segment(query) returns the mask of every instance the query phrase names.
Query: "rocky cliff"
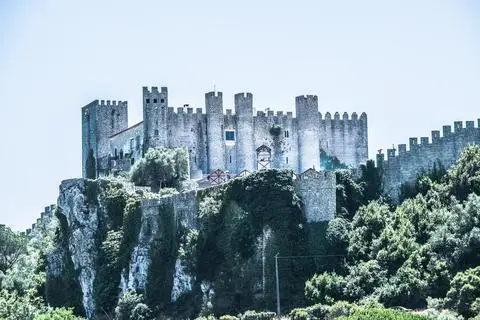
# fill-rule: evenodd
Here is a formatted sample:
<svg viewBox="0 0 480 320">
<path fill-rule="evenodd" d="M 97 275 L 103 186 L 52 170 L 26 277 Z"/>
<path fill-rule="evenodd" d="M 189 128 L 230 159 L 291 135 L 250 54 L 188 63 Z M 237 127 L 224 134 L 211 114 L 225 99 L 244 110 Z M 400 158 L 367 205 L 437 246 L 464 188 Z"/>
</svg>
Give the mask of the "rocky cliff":
<svg viewBox="0 0 480 320">
<path fill-rule="evenodd" d="M 57 232 L 56 249 L 48 256 L 46 293 L 48 304 L 74 307 L 77 312 L 93 319 L 96 315 L 111 314 L 120 297 L 127 291 L 132 290 L 143 294 L 146 303 L 154 311 L 183 317 L 197 314 L 201 312 L 232 313 L 251 308 L 274 308 L 274 254 L 279 253 L 286 256 L 308 254 L 316 235 L 312 235 L 307 221 L 295 183 L 295 178 L 291 171 L 268 170 L 251 175 L 208 190 L 192 191 L 165 196 L 129 190 L 121 182 L 110 180 L 71 179 L 62 182 L 56 215 L 60 226 Z M 280 265 L 282 277 L 281 289 L 293 305 L 303 298 L 303 282 L 314 270 L 300 261 L 285 261 Z"/>
</svg>

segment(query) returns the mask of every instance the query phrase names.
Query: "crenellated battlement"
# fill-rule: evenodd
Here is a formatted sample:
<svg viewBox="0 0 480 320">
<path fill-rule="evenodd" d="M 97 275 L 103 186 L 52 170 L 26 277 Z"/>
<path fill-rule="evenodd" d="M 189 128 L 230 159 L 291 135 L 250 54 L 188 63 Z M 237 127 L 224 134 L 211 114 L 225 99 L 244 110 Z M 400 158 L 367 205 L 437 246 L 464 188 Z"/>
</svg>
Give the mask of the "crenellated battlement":
<svg viewBox="0 0 480 320">
<path fill-rule="evenodd" d="M 94 100 L 96 101 L 98 106 L 127 106 L 128 104 L 128 102 L 127 101 L 113 100 Z"/>
<path fill-rule="evenodd" d="M 45 207 L 43 212 L 41 212 L 35 221 L 36 222 L 31 225 L 31 228 L 26 229 L 25 232 L 26 235 L 29 236 L 37 230 L 37 228 L 43 225 L 51 219 L 55 213 L 54 214 L 56 207 L 55 203 Z"/>
<path fill-rule="evenodd" d="M 446 125 L 442 126 L 442 136 L 439 130 L 431 130 L 431 137 L 409 137 L 409 147 L 407 151 L 406 144 L 399 144 L 398 147 L 399 151 L 399 155 L 407 154 L 414 151 L 418 151 L 424 148 L 433 147 L 444 142 L 447 138 L 450 142 L 450 140 L 459 138 L 463 138 L 467 135 L 472 135 L 480 137 L 480 118 L 479 121 L 479 126 L 475 127 L 475 121 L 465 121 L 466 125 L 467 126 L 463 127 L 463 121 L 454 121 L 454 131 L 452 132 L 452 125 Z"/>
<path fill-rule="evenodd" d="M 252 92 L 242 92 L 234 94 L 233 104 L 224 106 L 222 91 L 212 91 L 205 93 L 205 103 L 203 108 L 195 108 L 187 104 L 180 106 L 173 106 L 168 103 L 168 87 L 142 87 L 143 122 L 128 128 L 126 101 L 95 100 L 96 104 L 108 107 L 103 109 L 88 105 L 82 109 L 83 164 L 82 169 L 85 177 L 86 160 L 92 147 L 94 151 L 94 157 L 97 161 L 98 175 L 108 175 L 119 170 L 128 170 L 151 147 L 180 147 L 188 149 L 191 175 L 197 177 L 217 169 L 225 170 L 234 173 L 259 169 L 257 149 L 262 146 L 267 146 L 271 151 L 269 156 L 262 155 L 274 168 L 287 168 L 302 172 L 310 168 L 320 168 L 320 149 L 353 167 L 366 162 L 368 151 L 368 142 L 365 113 L 360 114 L 343 112 L 325 113 L 324 119 L 319 111 L 318 95 L 301 95 L 295 97 L 295 112 L 284 111 L 273 108 L 254 113 Z M 116 159 L 112 165 L 107 161 L 109 157 Z M 274 125 L 281 130 L 271 130 Z M 92 118 L 90 110 L 95 113 Z"/>
<path fill-rule="evenodd" d="M 475 127 L 475 121 L 466 121 L 464 126 L 462 121 L 455 121 L 453 125 L 453 132 L 451 124 L 442 126 L 442 136 L 440 130 L 432 130 L 430 137 L 409 137 L 408 150 L 406 144 L 398 144 L 398 155 L 395 148 L 387 149 L 387 160 L 385 161 L 382 153 L 377 154 L 377 166 L 383 168 L 384 176 L 384 182 L 386 191 L 391 193 L 392 198 L 398 199 L 399 190 L 402 183 L 413 181 L 418 173 L 430 170 L 436 162 L 440 162 L 446 169 L 454 164 L 460 154 L 468 145 L 480 143 L 480 119 L 477 119 L 477 127 Z"/>
</svg>

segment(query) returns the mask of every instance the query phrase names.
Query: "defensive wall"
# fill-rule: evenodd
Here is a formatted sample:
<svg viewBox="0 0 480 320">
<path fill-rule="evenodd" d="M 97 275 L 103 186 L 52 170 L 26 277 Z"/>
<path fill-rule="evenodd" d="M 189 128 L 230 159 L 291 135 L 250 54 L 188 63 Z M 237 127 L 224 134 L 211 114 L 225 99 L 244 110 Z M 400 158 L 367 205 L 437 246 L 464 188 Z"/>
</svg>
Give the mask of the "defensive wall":
<svg viewBox="0 0 480 320">
<path fill-rule="evenodd" d="M 393 148 L 387 149 L 387 160 L 382 152 L 376 155 L 376 161 L 377 167 L 381 169 L 383 173 L 384 192 L 389 195 L 395 200 L 399 199 L 401 184 L 409 182 L 413 182 L 420 173 L 431 170 L 435 162 L 439 161 L 446 169 L 454 164 L 459 157 L 462 151 L 469 145 L 480 143 L 480 119 L 477 119 L 477 128 L 474 121 L 466 121 L 465 124 L 461 121 L 454 122 L 453 131 L 451 125 L 445 125 L 442 129 L 442 133 L 438 130 L 431 131 L 431 137 L 421 137 L 419 142 L 417 137 L 409 138 L 409 145 L 407 150 L 407 144 L 399 144 L 398 148 Z"/>
<path fill-rule="evenodd" d="M 144 120 L 127 129 L 128 112 L 126 102 L 112 103 L 95 101 L 82 108 L 83 172 L 85 177 L 86 158 L 90 149 L 94 150 L 98 176 L 104 176 L 116 171 L 129 170 L 132 164 L 150 147 L 180 147 L 188 149 L 191 178 L 200 178 L 217 169 L 237 174 L 245 170 L 250 171 L 268 168 L 291 169 L 298 173 L 303 172 L 310 168 L 320 169 L 320 154 L 322 150 L 354 169 L 368 160 L 368 134 L 367 117 L 364 112 L 359 117 L 355 112 L 350 116 L 344 112 L 342 118 L 337 111 L 333 117 L 327 111 L 323 117 L 319 111 L 317 95 L 299 96 L 295 98 L 296 118 L 292 112 L 273 111 L 267 108 L 254 114 L 252 93 L 239 93 L 234 96 L 234 108 L 223 109 L 223 94 L 219 92 L 209 92 L 205 94 L 205 108 L 194 108 L 187 105 L 175 108 L 168 105 L 168 91 L 166 87 L 143 87 Z"/>
</svg>

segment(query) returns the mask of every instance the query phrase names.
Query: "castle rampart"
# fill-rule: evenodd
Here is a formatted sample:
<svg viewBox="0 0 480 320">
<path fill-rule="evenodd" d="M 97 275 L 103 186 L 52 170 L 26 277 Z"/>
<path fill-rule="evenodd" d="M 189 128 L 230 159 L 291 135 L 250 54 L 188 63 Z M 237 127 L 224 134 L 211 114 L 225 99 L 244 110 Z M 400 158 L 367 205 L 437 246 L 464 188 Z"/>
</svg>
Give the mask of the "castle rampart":
<svg viewBox="0 0 480 320">
<path fill-rule="evenodd" d="M 385 160 L 383 154 L 377 154 L 377 167 L 381 168 L 383 172 L 384 188 L 385 193 L 389 194 L 394 200 L 399 200 L 400 188 L 403 183 L 409 182 L 413 182 L 420 172 L 431 170 L 435 162 L 439 162 L 446 168 L 452 166 L 459 157 L 461 153 L 468 145 L 480 143 L 480 128 L 474 126 L 474 121 L 467 121 L 465 129 L 461 120 L 454 122 L 454 131 L 453 133 L 450 125 L 443 126 L 443 136 L 440 136 L 440 131 L 434 129 L 431 133 L 431 142 L 429 137 L 420 137 L 420 144 L 417 137 L 409 138 L 409 151 L 405 144 L 398 144 L 398 156 L 395 148 L 387 149 L 387 160 Z"/>
<path fill-rule="evenodd" d="M 327 112 L 323 120 L 318 108 L 318 97 L 313 95 L 297 97 L 295 101 L 296 117 L 290 112 L 267 110 L 253 114 L 253 95 L 249 93 L 239 93 L 234 96 L 234 110 L 228 108 L 223 111 L 223 97 L 221 92 L 210 92 L 205 94 L 205 108 L 194 108 L 188 105 L 175 108 L 168 105 L 168 88 L 143 87 L 143 97 L 144 121 L 127 129 L 128 113 L 125 102 L 93 102 L 82 109 L 83 155 L 84 177 L 88 149 L 92 148 L 97 165 L 97 176 L 106 175 L 119 171 L 126 171 L 151 147 L 179 147 L 186 148 L 189 154 L 190 172 L 192 178 L 200 178 L 217 169 L 237 174 L 245 170 L 250 171 L 271 168 L 288 168 L 300 173 L 310 168 L 320 169 L 320 149 L 352 167 L 356 167 L 366 162 L 368 153 L 367 120 L 363 112 L 359 119 L 357 114 L 335 113 L 334 118 Z M 109 127 L 109 115 L 115 109 L 120 118 Z"/>
</svg>

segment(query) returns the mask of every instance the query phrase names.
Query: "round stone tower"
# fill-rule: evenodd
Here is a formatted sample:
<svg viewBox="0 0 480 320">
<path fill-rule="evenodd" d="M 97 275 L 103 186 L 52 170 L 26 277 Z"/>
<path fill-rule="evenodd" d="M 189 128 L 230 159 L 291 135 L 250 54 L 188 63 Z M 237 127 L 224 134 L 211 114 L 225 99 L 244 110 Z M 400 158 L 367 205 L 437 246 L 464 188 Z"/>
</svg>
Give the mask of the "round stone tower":
<svg viewBox="0 0 480 320">
<path fill-rule="evenodd" d="M 236 146 L 237 164 L 237 174 L 244 170 L 253 171 L 255 167 L 255 160 L 253 128 L 253 97 L 251 93 L 239 93 L 234 96 L 235 102 L 235 111 L 237 123 L 236 128 Z"/>
<path fill-rule="evenodd" d="M 224 128 L 223 101 L 221 92 L 210 92 L 205 94 L 205 100 L 207 123 L 207 148 L 208 168 L 208 172 L 219 169 L 225 170 L 225 155 Z"/>
<path fill-rule="evenodd" d="M 315 95 L 309 95 L 305 96 L 296 96 L 296 113 L 298 132 L 298 150 L 299 156 L 298 171 L 301 173 L 310 168 L 314 168 L 316 170 L 320 170 L 320 158 L 319 135 L 319 128 L 320 122 L 318 108 L 318 97 Z"/>
<path fill-rule="evenodd" d="M 144 151 L 148 150 L 148 148 L 161 147 L 168 147 L 167 132 L 167 119 L 168 97 L 168 91 L 167 87 L 162 87 L 160 92 L 157 87 L 152 87 L 150 92 L 147 87 L 143 87 L 143 112 L 144 124 L 143 122 L 144 130 Z"/>
</svg>

